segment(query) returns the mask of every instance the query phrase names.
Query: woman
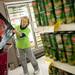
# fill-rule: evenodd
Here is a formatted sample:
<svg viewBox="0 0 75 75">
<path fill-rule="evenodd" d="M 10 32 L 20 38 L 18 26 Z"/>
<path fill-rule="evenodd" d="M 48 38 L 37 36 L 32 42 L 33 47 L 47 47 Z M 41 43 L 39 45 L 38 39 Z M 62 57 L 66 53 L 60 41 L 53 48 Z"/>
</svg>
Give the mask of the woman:
<svg viewBox="0 0 75 75">
<path fill-rule="evenodd" d="M 22 16 L 20 25 L 16 26 L 14 32 L 16 35 L 17 40 L 16 41 L 16 47 L 18 48 L 20 55 L 20 60 L 23 68 L 24 74 L 25 75 L 29 75 L 27 67 L 27 64 L 26 57 L 30 60 L 33 66 L 34 70 L 34 74 L 38 73 L 39 71 L 38 64 L 34 55 L 30 47 L 31 47 L 30 44 L 29 37 L 30 29 L 28 28 L 29 22 L 29 21 L 28 17 L 23 17 Z"/>
</svg>

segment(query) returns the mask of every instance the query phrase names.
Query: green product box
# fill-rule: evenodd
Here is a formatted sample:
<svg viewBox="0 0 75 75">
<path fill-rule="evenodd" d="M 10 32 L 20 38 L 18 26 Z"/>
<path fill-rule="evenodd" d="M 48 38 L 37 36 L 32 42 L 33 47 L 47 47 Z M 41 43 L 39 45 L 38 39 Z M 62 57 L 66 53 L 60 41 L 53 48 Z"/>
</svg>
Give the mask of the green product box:
<svg viewBox="0 0 75 75">
<path fill-rule="evenodd" d="M 55 60 L 57 59 L 56 54 L 56 49 L 52 47 L 51 47 L 50 51 L 50 55 L 52 55 L 52 59 Z M 50 57 L 51 59 L 51 56 Z"/>
<path fill-rule="evenodd" d="M 64 34 L 64 40 L 63 38 L 66 51 L 67 59 L 69 64 L 74 65 L 75 65 L 75 57 L 74 44 L 74 35 L 73 37 L 74 33 L 73 35 L 72 32 L 69 34 L 70 33 Z M 71 37 L 71 35 L 72 35 L 72 36 Z"/>
<path fill-rule="evenodd" d="M 38 26 L 42 25 L 41 24 L 40 16 L 39 13 L 38 6 L 38 2 L 34 1 L 33 0 L 32 4 L 35 16 L 37 23 Z"/>
<path fill-rule="evenodd" d="M 66 51 L 67 55 L 68 63 L 71 65 L 75 65 L 75 51 L 72 55 L 72 52 L 68 51 L 67 53 Z"/>
<path fill-rule="evenodd" d="M 44 3 L 46 11 L 48 11 L 52 10 L 52 4 L 51 0 L 44 0 Z"/>
<path fill-rule="evenodd" d="M 72 35 L 71 33 L 72 36 L 71 37 L 73 49 L 72 53 L 72 57 L 71 62 L 72 60 L 71 65 L 75 65 L 75 33 L 74 31 Z"/>
<path fill-rule="evenodd" d="M 71 23 L 75 20 L 74 19 L 73 15 L 74 17 L 73 13 L 74 15 L 73 10 L 73 5 L 72 0 L 66 1 L 68 0 L 63 0 L 64 10 L 66 21 L 66 23 Z"/>
<path fill-rule="evenodd" d="M 52 22 L 50 18 L 51 17 L 53 13 L 49 12 L 52 10 L 52 4 L 51 0 L 44 0 L 44 4 L 45 8 L 46 19 L 48 26 L 53 24 L 52 23 Z"/>
<path fill-rule="evenodd" d="M 45 12 L 41 12 L 43 13 L 40 13 L 41 25 L 42 26 L 48 26 L 47 18 Z"/>
<path fill-rule="evenodd" d="M 55 45 L 56 40 L 55 42 L 55 38 L 54 34 L 50 34 L 49 37 L 51 45 L 51 47 L 52 47 L 56 49 L 56 43 Z"/>
<path fill-rule="evenodd" d="M 59 60 L 62 62 L 66 62 L 65 54 L 63 50 L 59 50 Z"/>
<path fill-rule="evenodd" d="M 61 0 L 53 0 L 54 8 L 57 9 L 62 7 L 62 3 Z"/>
<path fill-rule="evenodd" d="M 72 22 L 75 22 L 75 15 L 73 10 L 71 10 L 72 12 Z"/>
<path fill-rule="evenodd" d="M 55 9 L 56 19 L 58 20 L 59 18 L 62 22 L 63 24 L 65 22 L 65 18 L 64 20 L 65 16 L 65 15 L 63 11 L 62 12 L 62 8 L 58 8 L 60 9 Z"/>
<path fill-rule="evenodd" d="M 45 11 L 44 2 L 43 0 L 37 0 L 38 4 L 38 8 L 40 12 L 41 12 Z"/>
<path fill-rule="evenodd" d="M 51 14 L 48 10 L 46 13 L 46 14 L 48 22 L 49 27 L 51 24 L 52 26 L 52 22 L 50 16 L 51 18 Z"/>
<path fill-rule="evenodd" d="M 50 56 L 50 48 L 46 46 L 44 46 L 45 52 L 45 56 L 51 57 Z"/>
<path fill-rule="evenodd" d="M 75 22 L 75 16 L 74 5 L 74 0 L 71 1 L 71 6 L 70 6 L 72 14 L 72 21 Z"/>
<path fill-rule="evenodd" d="M 35 14 L 39 14 L 38 7 L 38 3 L 35 1 L 33 1 L 32 4 L 34 11 Z"/>
<path fill-rule="evenodd" d="M 51 47 L 50 48 L 50 58 L 56 59 L 56 55 L 55 57 L 56 52 L 56 48 L 54 39 L 54 35 L 52 34 L 48 34 L 49 36 L 49 42 Z"/>
<path fill-rule="evenodd" d="M 71 51 L 67 51 L 66 53 L 67 55 L 68 63 L 71 63 L 72 62 L 71 58 L 72 60 L 72 52 Z"/>
<path fill-rule="evenodd" d="M 72 39 L 71 37 L 73 46 L 74 52 L 75 50 L 75 34 L 72 34 Z"/>
<path fill-rule="evenodd" d="M 75 20 L 75 0 L 74 1 L 74 22 Z"/>
<path fill-rule="evenodd" d="M 62 62 L 65 62 L 66 60 L 63 48 L 63 42 L 62 44 L 61 34 L 56 34 L 56 39 L 58 47 L 59 56 L 59 60 Z"/>
<path fill-rule="evenodd" d="M 69 4 L 71 4 L 71 0 L 63 0 L 64 5 Z"/>
<path fill-rule="evenodd" d="M 48 34 L 41 34 L 41 37 L 43 44 L 45 50 L 45 54 L 46 56 L 50 56 L 50 47 L 49 38 Z"/>
<path fill-rule="evenodd" d="M 72 51 L 72 46 L 70 36 L 70 34 L 64 34 L 64 37 L 63 38 L 66 51 Z"/>
<path fill-rule="evenodd" d="M 61 41 L 61 36 L 62 35 L 58 34 L 57 33 L 56 38 L 58 46 L 58 49 L 62 50 L 63 48 L 62 39 Z"/>
<path fill-rule="evenodd" d="M 45 46 L 47 47 L 49 44 L 48 36 L 45 34 L 41 34 L 41 38 L 44 45 Z"/>
<path fill-rule="evenodd" d="M 58 44 L 57 46 L 56 38 L 54 33 L 50 33 L 49 36 L 49 37 L 51 48 L 55 55 L 56 60 L 59 60 L 59 56 L 58 52 L 57 48 L 58 50 Z"/>
<path fill-rule="evenodd" d="M 64 9 L 66 19 L 66 23 L 72 23 L 72 12 L 70 8 L 70 6 L 65 6 Z"/>
<path fill-rule="evenodd" d="M 35 14 L 35 18 L 37 22 L 37 26 L 42 26 L 41 21 L 40 14 Z"/>
<path fill-rule="evenodd" d="M 47 12 L 46 13 L 47 17 L 49 26 L 52 25 L 54 25 L 55 21 L 54 15 L 52 10 Z"/>
<path fill-rule="evenodd" d="M 52 25 L 54 25 L 56 21 L 55 18 L 53 10 L 49 12 L 51 12 L 50 18 L 52 22 Z"/>
</svg>

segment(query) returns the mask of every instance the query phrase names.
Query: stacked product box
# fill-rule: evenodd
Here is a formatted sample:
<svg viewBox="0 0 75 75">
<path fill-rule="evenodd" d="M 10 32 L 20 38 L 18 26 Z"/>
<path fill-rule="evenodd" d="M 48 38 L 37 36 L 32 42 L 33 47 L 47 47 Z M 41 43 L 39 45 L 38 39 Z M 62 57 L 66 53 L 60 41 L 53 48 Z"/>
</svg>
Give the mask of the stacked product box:
<svg viewBox="0 0 75 75">
<path fill-rule="evenodd" d="M 74 6 L 75 8 L 74 4 L 75 0 L 70 0 L 70 2 L 71 6 L 70 6 L 72 14 L 72 22 L 75 22 L 75 13 Z"/>
<path fill-rule="evenodd" d="M 58 47 L 56 40 L 55 35 L 54 33 L 49 33 L 49 38 L 51 46 L 50 50 L 51 56 L 52 54 L 53 59 L 58 60 L 59 60 L 59 58 L 58 49 L 57 51 Z"/>
<path fill-rule="evenodd" d="M 71 7 L 72 5 L 71 0 L 67 1 L 68 0 L 63 0 L 64 10 L 66 21 L 64 22 L 68 23 L 72 23 L 73 22 L 72 15 L 73 17 L 72 13 L 73 13 L 71 9 L 73 9 Z"/>
<path fill-rule="evenodd" d="M 49 35 L 46 33 L 42 34 L 41 35 L 42 42 L 44 47 L 45 53 L 46 56 L 50 56 L 50 46 L 51 48 L 49 40 Z"/>
<path fill-rule="evenodd" d="M 59 32 L 57 32 L 56 35 L 56 39 L 58 47 L 59 59 L 61 62 L 66 62 L 66 59 L 64 54 L 64 50 L 63 43 L 61 42 L 63 42 L 62 38 L 62 34 Z"/>
<path fill-rule="evenodd" d="M 72 37 L 74 35 L 73 32 L 65 32 L 65 35 L 64 33 L 62 37 L 63 37 L 64 52 L 67 63 L 72 64 L 70 65 L 74 65 L 74 60 L 75 62 L 74 55 L 75 55 L 74 52 L 73 44 Z"/>
<path fill-rule="evenodd" d="M 41 0 L 37 0 L 38 2 L 38 6 L 40 13 L 41 22 L 41 26 L 47 26 L 48 24 L 46 13 L 45 5 L 44 4 L 44 0 L 43 1 Z"/>
<path fill-rule="evenodd" d="M 46 14 L 48 22 L 48 25 L 53 25 L 55 23 L 55 19 L 53 11 L 52 1 L 50 0 L 44 0 L 45 10 L 46 8 Z"/>
<path fill-rule="evenodd" d="M 54 59 L 55 60 L 62 61 L 60 62 L 65 62 L 71 65 L 75 65 L 75 32 L 73 31 L 60 31 L 62 32 L 48 33 L 41 34 L 41 36 L 45 50 L 46 55 L 50 56 L 49 57 Z"/>
<path fill-rule="evenodd" d="M 41 25 L 41 21 L 39 12 L 38 7 L 38 2 L 37 1 L 33 1 L 32 4 L 35 15 L 36 21 L 37 21 L 37 25 L 40 26 Z"/>
<path fill-rule="evenodd" d="M 54 8 L 56 19 L 57 21 L 58 19 L 62 20 L 62 22 L 63 24 L 65 19 L 63 18 L 65 18 L 62 5 L 62 1 L 60 0 L 53 0 Z"/>
</svg>

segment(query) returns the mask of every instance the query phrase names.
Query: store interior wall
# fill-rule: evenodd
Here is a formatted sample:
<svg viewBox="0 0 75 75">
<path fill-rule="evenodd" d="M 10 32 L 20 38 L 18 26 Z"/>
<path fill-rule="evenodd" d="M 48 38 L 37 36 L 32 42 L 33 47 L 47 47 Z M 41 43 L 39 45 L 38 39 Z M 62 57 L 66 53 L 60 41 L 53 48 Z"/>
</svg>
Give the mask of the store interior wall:
<svg viewBox="0 0 75 75">
<path fill-rule="evenodd" d="M 1 12 L 4 16 L 5 18 L 6 16 L 6 15 L 4 7 L 4 4 L 1 0 L 0 2 L 0 14 Z"/>
</svg>

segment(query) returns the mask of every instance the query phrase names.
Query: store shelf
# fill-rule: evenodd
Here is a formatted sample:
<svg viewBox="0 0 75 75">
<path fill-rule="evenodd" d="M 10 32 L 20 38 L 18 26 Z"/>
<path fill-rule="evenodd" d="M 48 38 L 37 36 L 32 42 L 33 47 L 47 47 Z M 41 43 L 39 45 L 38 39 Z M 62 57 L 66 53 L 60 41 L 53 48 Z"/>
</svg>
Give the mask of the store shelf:
<svg viewBox="0 0 75 75">
<path fill-rule="evenodd" d="M 54 26 L 42 26 L 44 27 L 39 26 L 36 30 L 35 28 L 35 32 L 37 32 L 41 34 L 44 33 L 54 32 Z M 58 31 L 75 31 L 75 23 L 70 23 L 72 24 L 63 24 L 59 27 Z"/>
<path fill-rule="evenodd" d="M 40 33 L 50 32 L 54 32 L 54 26 L 44 26 L 42 27 L 40 26 L 36 28 L 35 31 L 35 32 Z"/>
<path fill-rule="evenodd" d="M 75 66 L 72 66 L 66 63 L 62 63 L 57 61 L 54 61 L 53 66 L 60 69 L 65 71 L 69 73 L 75 74 Z"/>
</svg>

